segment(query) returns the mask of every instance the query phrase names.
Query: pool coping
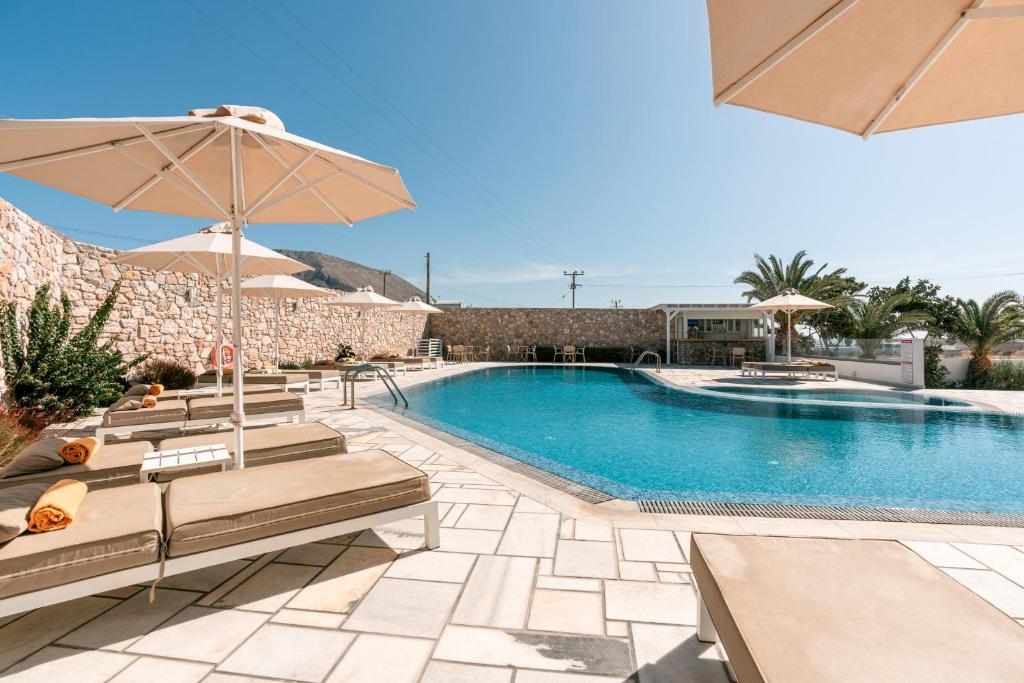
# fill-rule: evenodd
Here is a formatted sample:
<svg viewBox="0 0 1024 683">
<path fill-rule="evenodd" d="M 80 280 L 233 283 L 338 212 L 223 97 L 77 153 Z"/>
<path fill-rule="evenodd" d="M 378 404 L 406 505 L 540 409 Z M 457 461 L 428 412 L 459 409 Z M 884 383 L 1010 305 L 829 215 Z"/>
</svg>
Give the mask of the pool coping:
<svg viewBox="0 0 1024 683">
<path fill-rule="evenodd" d="M 948 525 L 1008 528 L 1024 528 L 1024 514 L 989 512 L 938 510 L 919 508 L 838 506 L 782 503 L 747 503 L 692 500 L 622 499 L 597 488 L 588 486 L 504 454 L 372 402 L 359 400 L 362 405 L 403 425 L 501 468 L 586 504 L 660 515 L 674 515 L 819 521 L 884 522 L 936 525 Z M 495 363 L 485 365 L 469 364 L 461 375 L 490 368 L 506 366 L 521 367 L 529 365 L 549 366 L 562 364 L 532 363 Z M 676 390 L 687 389 L 656 376 L 653 370 L 637 369 L 645 378 Z M 593 363 L 591 367 L 631 369 L 628 365 Z M 426 384 L 445 378 L 431 378 L 422 383 Z"/>
</svg>

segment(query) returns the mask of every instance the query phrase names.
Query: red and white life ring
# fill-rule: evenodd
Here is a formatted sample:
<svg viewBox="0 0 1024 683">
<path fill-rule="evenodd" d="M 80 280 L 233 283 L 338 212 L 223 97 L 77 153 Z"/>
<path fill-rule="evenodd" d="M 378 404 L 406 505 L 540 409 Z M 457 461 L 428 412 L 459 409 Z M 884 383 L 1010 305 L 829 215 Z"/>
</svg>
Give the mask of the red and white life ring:
<svg viewBox="0 0 1024 683">
<path fill-rule="evenodd" d="M 210 352 L 210 361 L 214 369 L 223 363 L 223 368 L 231 368 L 233 364 L 234 349 L 232 345 L 225 342 L 220 345 L 219 350 L 219 354 L 217 346 Z"/>
</svg>

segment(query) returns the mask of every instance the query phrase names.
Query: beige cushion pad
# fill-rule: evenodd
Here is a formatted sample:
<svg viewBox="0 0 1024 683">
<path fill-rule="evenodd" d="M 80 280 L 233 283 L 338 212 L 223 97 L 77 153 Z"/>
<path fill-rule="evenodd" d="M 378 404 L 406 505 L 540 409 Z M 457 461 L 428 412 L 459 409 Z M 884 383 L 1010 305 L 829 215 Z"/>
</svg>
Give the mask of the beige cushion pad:
<svg viewBox="0 0 1024 683">
<path fill-rule="evenodd" d="M 23 534 L 0 547 L 0 598 L 42 589 L 158 561 L 162 526 L 160 489 L 155 483 L 133 485 L 88 492 L 73 523 L 64 530 L 35 534 Z"/>
<path fill-rule="evenodd" d="M 84 464 L 64 464 L 52 470 L 0 479 L 0 488 L 23 483 L 45 482 L 49 485 L 55 483 L 61 479 L 73 479 L 86 482 L 90 490 L 137 482 L 144 454 L 153 451 L 153 445 L 147 441 L 135 441 L 114 444 L 106 443 Z"/>
<path fill-rule="evenodd" d="M 337 456 L 329 456 L 177 479 L 170 483 L 165 493 L 165 519 L 169 556 L 181 556 L 339 521 L 429 500 L 429 484 L 425 474 L 384 451 L 370 450 Z"/>
<path fill-rule="evenodd" d="M 319 380 L 331 378 L 340 377 L 341 373 L 339 370 L 329 369 L 310 369 L 303 372 L 308 376 L 309 379 Z"/>
<path fill-rule="evenodd" d="M 303 398 L 288 392 L 279 391 L 250 395 L 244 394 L 244 409 L 246 414 L 254 416 L 262 414 L 298 411 L 303 409 Z M 188 400 L 189 414 L 189 419 L 193 420 L 229 417 L 233 407 L 233 397 L 215 397 L 193 398 Z"/>
<path fill-rule="evenodd" d="M 10 463 L 0 471 L 0 479 L 49 471 L 64 465 L 65 461 L 58 453 L 59 447 L 75 439 L 58 437 L 39 440 L 30 444 L 17 453 Z"/>
<path fill-rule="evenodd" d="M 101 426 L 106 427 L 131 426 L 162 423 L 167 422 L 180 422 L 186 420 L 187 406 L 185 400 L 171 400 L 169 401 L 159 401 L 156 407 L 131 410 L 107 411 L 103 417 Z"/>
<path fill-rule="evenodd" d="M 307 374 L 303 373 L 290 373 L 276 374 L 255 373 L 244 375 L 244 383 L 253 384 L 278 384 L 306 382 L 309 378 Z"/>
<path fill-rule="evenodd" d="M 243 394 L 251 394 L 276 392 L 282 390 L 280 386 L 274 386 L 262 385 L 254 386 L 245 384 Z M 180 398 L 187 400 L 203 396 L 192 395 L 186 394 L 183 398 L 181 395 L 181 390 L 166 390 L 157 397 L 158 402 L 165 400 L 174 400 Z M 233 395 L 233 389 L 230 383 L 230 378 L 225 378 L 225 383 L 222 389 L 222 394 L 228 396 Z M 202 387 L 207 388 L 212 392 L 215 390 L 215 386 Z M 208 393 L 204 397 L 215 397 L 215 393 Z"/>
<path fill-rule="evenodd" d="M 742 682 L 901 681 L 955 682 L 970 681 L 1020 681 L 1024 665 L 1024 628 L 906 547 L 894 541 L 849 540 L 693 534 L 691 544 L 691 568 L 737 678 Z"/>
<path fill-rule="evenodd" d="M 322 423 L 306 423 L 244 429 L 245 447 L 245 466 L 250 467 L 307 458 L 346 453 L 347 449 L 344 435 Z M 158 450 L 165 450 L 212 445 L 223 445 L 229 453 L 234 454 L 234 440 L 233 431 L 218 432 L 165 439 L 159 443 Z M 220 465 L 215 466 L 157 473 L 156 481 L 163 482 L 176 478 L 221 470 Z"/>
</svg>

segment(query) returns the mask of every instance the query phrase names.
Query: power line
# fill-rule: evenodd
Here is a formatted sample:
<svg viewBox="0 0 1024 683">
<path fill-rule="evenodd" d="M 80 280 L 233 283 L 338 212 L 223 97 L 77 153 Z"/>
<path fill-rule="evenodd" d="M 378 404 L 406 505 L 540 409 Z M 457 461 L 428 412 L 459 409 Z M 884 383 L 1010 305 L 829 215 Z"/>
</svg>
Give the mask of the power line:
<svg viewBox="0 0 1024 683">
<path fill-rule="evenodd" d="M 219 22 L 202 10 L 191 0 L 184 0 L 194 11 L 206 19 L 266 66 L 323 109 L 331 116 L 341 122 L 383 153 L 392 158 L 410 174 L 414 175 L 440 195 L 458 206 L 476 220 L 485 225 L 543 262 L 546 258 L 541 256 L 471 210 L 467 206 L 444 191 L 434 183 L 405 163 L 395 154 L 376 141 L 353 124 L 339 115 L 322 100 L 300 84 L 279 68 L 254 50 L 245 42 L 241 40 Z"/>
<path fill-rule="evenodd" d="M 358 71 L 313 29 L 279 0 L 275 0 L 276 4 L 321 44 L 336 60 L 342 64 L 445 157 L 459 170 L 495 200 L 490 201 L 450 168 L 451 167 L 396 123 L 345 79 L 329 67 L 302 43 L 295 38 L 255 3 L 252 4 L 266 19 L 294 42 L 304 51 L 378 114 L 388 123 L 404 135 L 479 199 L 504 218 L 514 227 L 522 227 L 532 234 L 539 244 L 559 260 L 563 262 L 567 260 L 554 245 L 507 206 L 472 173 L 449 153 L 407 115 L 391 100 Z M 514 216 L 515 221 L 505 212 L 506 210 Z"/>
<path fill-rule="evenodd" d="M 622 283 L 616 284 L 596 283 L 588 283 L 587 287 L 612 288 L 647 288 L 652 289 L 675 288 L 694 288 L 698 289 L 707 288 L 736 288 L 742 285 L 733 285 L 715 284 L 707 285 L 685 284 L 638 284 Z"/>
<path fill-rule="evenodd" d="M 51 223 L 43 223 L 50 227 L 58 229 L 63 232 L 70 232 L 97 236 L 134 242 L 146 245 L 154 243 L 153 241 L 133 236 L 102 231 L 84 228 L 80 228 Z"/>
</svg>

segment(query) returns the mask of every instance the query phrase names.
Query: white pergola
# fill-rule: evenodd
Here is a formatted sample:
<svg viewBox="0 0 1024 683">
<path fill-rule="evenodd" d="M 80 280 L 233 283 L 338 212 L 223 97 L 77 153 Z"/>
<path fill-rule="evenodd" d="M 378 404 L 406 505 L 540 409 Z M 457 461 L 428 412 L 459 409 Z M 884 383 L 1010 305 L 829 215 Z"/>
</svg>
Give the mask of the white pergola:
<svg viewBox="0 0 1024 683">
<path fill-rule="evenodd" d="M 772 324 L 772 317 L 770 313 L 758 310 L 752 310 L 748 304 L 734 303 L 684 304 L 660 304 L 652 307 L 652 310 L 661 310 L 665 312 L 666 318 L 666 354 L 665 364 L 671 363 L 672 355 L 672 323 L 678 316 L 683 316 L 684 320 L 693 318 L 700 319 L 762 320 L 764 325 L 766 350 L 770 360 L 774 350 L 774 330 Z M 688 338 L 688 325 L 683 325 L 682 339 Z"/>
</svg>

